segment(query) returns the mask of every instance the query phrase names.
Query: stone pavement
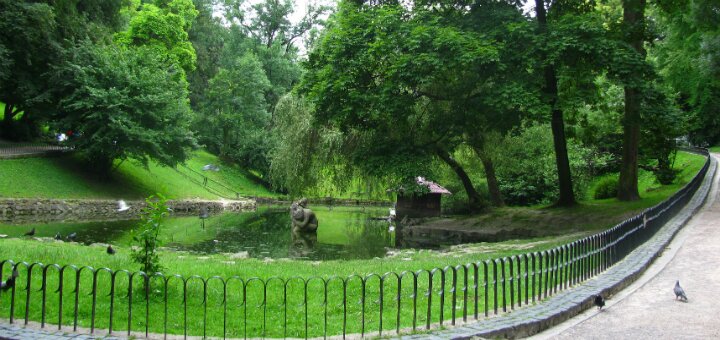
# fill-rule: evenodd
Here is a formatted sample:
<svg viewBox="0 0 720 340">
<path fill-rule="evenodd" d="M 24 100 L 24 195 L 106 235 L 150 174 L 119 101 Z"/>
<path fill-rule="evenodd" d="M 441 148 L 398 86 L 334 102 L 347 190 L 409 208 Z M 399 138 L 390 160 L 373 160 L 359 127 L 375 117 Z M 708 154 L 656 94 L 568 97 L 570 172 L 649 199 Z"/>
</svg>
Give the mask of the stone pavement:
<svg viewBox="0 0 720 340">
<path fill-rule="evenodd" d="M 85 334 L 78 334 L 64 331 L 41 330 L 30 328 L 26 328 L 16 325 L 10 325 L 2 323 L 0 326 L 0 339 L 27 340 L 41 339 L 44 340 L 62 340 L 73 339 L 78 340 L 101 339 L 106 339 L 110 340 L 119 339 L 119 338 L 99 336 L 93 336 Z"/>
</svg>

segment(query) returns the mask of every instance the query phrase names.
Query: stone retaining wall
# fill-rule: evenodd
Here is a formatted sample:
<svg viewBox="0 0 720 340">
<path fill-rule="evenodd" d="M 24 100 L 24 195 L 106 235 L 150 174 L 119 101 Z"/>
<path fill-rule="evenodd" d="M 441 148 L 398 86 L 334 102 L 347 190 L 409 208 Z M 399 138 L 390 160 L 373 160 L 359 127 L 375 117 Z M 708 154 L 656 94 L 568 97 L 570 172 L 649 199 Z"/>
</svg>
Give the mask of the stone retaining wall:
<svg viewBox="0 0 720 340">
<path fill-rule="evenodd" d="M 72 221 L 107 220 L 136 219 L 146 204 L 144 201 L 126 201 L 130 209 L 123 211 L 118 211 L 118 200 L 85 200 L 69 199 L 65 200 L 55 199 L 0 199 L 0 221 L 16 223 L 44 221 Z M 246 211 L 252 211 L 256 209 L 256 202 L 252 200 L 220 201 L 184 200 L 174 200 L 168 201 L 168 205 L 172 210 L 172 215 L 185 215 L 198 214 L 204 207 L 208 212 L 233 211 L 237 212 Z"/>
</svg>

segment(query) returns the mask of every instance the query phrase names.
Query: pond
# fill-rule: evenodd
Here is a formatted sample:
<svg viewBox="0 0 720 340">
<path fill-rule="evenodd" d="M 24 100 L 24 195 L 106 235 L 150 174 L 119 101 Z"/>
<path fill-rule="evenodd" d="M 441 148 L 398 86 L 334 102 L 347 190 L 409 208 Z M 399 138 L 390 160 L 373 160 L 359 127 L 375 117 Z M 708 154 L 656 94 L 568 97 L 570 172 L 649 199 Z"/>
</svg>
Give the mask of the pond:
<svg viewBox="0 0 720 340">
<path fill-rule="evenodd" d="M 162 246 L 172 249 L 206 254 L 215 253 L 246 253 L 249 258 L 289 258 L 315 260 L 350 259 L 365 259 L 385 256 L 387 249 L 395 246 L 395 234 L 390 222 L 376 218 L 388 215 L 388 208 L 369 207 L 365 208 L 337 206 L 333 207 L 313 206 L 319 221 L 319 227 L 316 235 L 292 235 L 288 207 L 272 206 L 260 206 L 255 212 L 217 214 L 201 219 L 197 216 L 181 217 L 173 216 L 165 219 L 160 236 Z M 0 236 L 22 238 L 25 233 L 32 229 L 36 229 L 35 237 L 54 238 L 57 234 L 64 240 L 86 244 L 105 243 L 126 247 L 132 246 L 133 231 L 139 223 L 135 220 L 60 223 L 60 222 L 23 224 L 19 225 L 0 222 Z"/>
</svg>

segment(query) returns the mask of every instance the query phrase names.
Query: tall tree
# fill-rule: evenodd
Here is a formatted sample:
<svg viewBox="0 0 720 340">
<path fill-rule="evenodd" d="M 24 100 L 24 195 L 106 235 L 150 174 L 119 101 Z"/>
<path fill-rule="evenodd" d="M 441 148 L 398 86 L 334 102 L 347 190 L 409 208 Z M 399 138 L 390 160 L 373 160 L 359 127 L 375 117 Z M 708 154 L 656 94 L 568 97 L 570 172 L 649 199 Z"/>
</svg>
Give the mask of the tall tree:
<svg viewBox="0 0 720 340">
<path fill-rule="evenodd" d="M 30 1 L 0 0 L 0 78 L 5 78 L 0 83 L 0 101 L 5 103 L 4 119 L 0 126 L 0 135 L 9 138 L 23 139 L 33 137 L 31 133 L 21 133 L 33 129 L 39 132 L 38 122 L 46 118 L 52 112 L 58 100 L 48 82 L 53 66 L 62 62 L 63 50 L 81 39 L 101 40 L 119 27 L 121 0 L 51 1 Z M 20 121 L 15 120 L 21 115 Z"/>
<path fill-rule="evenodd" d="M 641 107 L 642 101 L 642 87 L 638 84 L 625 86 L 624 92 L 625 100 L 625 108 L 623 122 L 623 144 L 622 157 L 618 190 L 618 199 L 626 201 L 631 201 L 640 199 L 638 188 L 638 151 L 640 140 Z M 626 41 L 641 58 L 645 58 L 646 52 L 643 45 L 645 40 L 645 0 L 623 0 L 623 23 Z"/>
<path fill-rule="evenodd" d="M 461 108 L 474 97 L 484 95 L 476 89 L 498 69 L 498 47 L 494 40 L 446 21 L 445 17 L 430 7 L 417 6 L 413 10 L 400 5 L 357 6 L 353 3 L 343 2 L 335 19 L 318 46 L 309 56 L 308 69 L 301 88 L 316 106 L 316 121 L 321 124 L 338 127 L 348 138 L 348 161 L 370 173 L 381 176 L 412 177 L 422 174 L 423 166 L 429 158 L 436 157 L 446 163 L 456 174 L 467 194 L 470 206 L 477 209 L 482 203 L 480 197 L 465 170 L 452 156 L 452 152 L 463 140 L 465 125 L 474 113 Z"/>
<path fill-rule="evenodd" d="M 204 98 L 210 79 L 215 76 L 221 64 L 221 59 L 226 42 L 229 38 L 229 30 L 223 26 L 220 19 L 214 15 L 214 6 L 217 0 L 194 0 L 195 7 L 198 11 L 198 15 L 195 19 L 188 35 L 197 56 L 196 67 L 193 71 L 188 74 L 188 79 L 190 86 L 190 98 L 193 109 L 199 113 L 202 109 L 201 104 Z"/>
<path fill-rule="evenodd" d="M 543 67 L 543 73 L 544 83 L 542 87 L 543 96 L 551 110 L 551 123 L 557 168 L 559 188 L 559 197 L 557 203 L 558 206 L 571 206 L 576 203 L 574 195 L 567 148 L 563 112 L 558 102 L 558 81 L 555 66 L 551 64 L 547 63 Z M 538 34 L 547 38 L 548 32 L 547 14 L 544 0 L 535 0 L 536 18 L 538 25 Z"/>
<path fill-rule="evenodd" d="M 209 83 L 206 108 L 214 114 L 209 116 L 207 122 L 211 125 L 205 128 L 212 128 L 211 136 L 215 134 L 215 138 L 206 138 L 207 142 L 216 143 L 215 148 L 220 151 L 221 156 L 231 159 L 248 168 L 266 173 L 269 167 L 267 156 L 270 141 L 267 134 L 270 122 L 270 116 L 266 109 L 265 93 L 271 85 L 262 68 L 262 63 L 249 51 L 244 55 L 236 59 L 235 63 L 229 68 L 221 68 Z"/>
<path fill-rule="evenodd" d="M 151 159 L 164 165 L 173 166 L 188 159 L 195 140 L 188 128 L 191 115 L 187 98 L 187 83 L 175 73 L 167 71 L 165 55 L 153 48 L 144 46 L 129 49 L 83 42 L 69 51 L 64 63 L 57 67 L 52 83 L 63 97 L 58 106 L 58 125 L 75 131 L 76 135 L 69 141 L 88 162 L 95 172 L 101 175 L 110 174 L 114 160 L 136 159 L 147 165 Z"/>
</svg>

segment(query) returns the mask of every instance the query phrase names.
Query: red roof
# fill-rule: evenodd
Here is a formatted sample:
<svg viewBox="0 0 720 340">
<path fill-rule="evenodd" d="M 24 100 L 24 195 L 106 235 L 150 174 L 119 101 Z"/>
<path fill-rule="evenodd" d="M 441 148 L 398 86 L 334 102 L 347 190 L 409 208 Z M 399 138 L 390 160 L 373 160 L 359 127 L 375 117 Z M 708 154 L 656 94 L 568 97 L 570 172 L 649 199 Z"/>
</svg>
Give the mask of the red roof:
<svg viewBox="0 0 720 340">
<path fill-rule="evenodd" d="M 429 188 L 430 192 L 431 193 L 444 194 L 449 195 L 453 194 L 451 192 L 438 184 L 434 182 L 427 180 L 423 177 L 418 176 L 417 178 L 416 176 L 416 181 L 418 185 L 423 185 Z"/>
</svg>

